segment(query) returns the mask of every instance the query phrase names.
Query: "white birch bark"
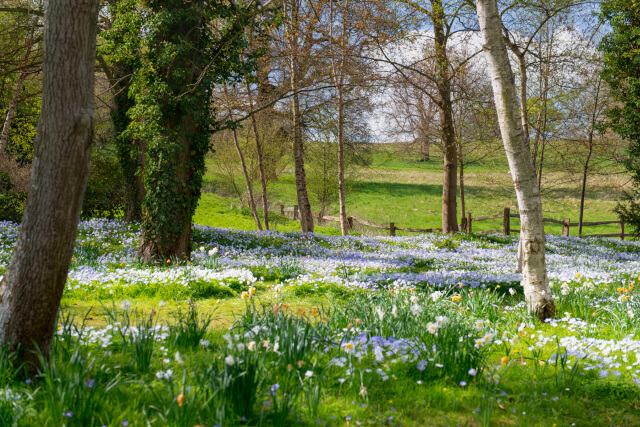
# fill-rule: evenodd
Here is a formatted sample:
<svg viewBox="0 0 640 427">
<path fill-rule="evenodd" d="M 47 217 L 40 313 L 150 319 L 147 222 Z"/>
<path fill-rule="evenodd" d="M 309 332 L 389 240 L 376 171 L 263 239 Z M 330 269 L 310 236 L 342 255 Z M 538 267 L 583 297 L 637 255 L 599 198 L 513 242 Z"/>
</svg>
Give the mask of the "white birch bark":
<svg viewBox="0 0 640 427">
<path fill-rule="evenodd" d="M 537 181 L 521 120 L 513 73 L 509 61 L 506 45 L 501 32 L 501 24 L 496 0 L 478 0 L 476 4 L 480 27 L 484 41 L 483 48 L 493 89 L 495 101 L 503 142 L 516 192 L 521 218 L 522 260 L 522 283 L 528 310 L 542 319 L 555 316 L 555 306 L 548 282 L 545 258 L 545 238 L 541 199 Z"/>
</svg>

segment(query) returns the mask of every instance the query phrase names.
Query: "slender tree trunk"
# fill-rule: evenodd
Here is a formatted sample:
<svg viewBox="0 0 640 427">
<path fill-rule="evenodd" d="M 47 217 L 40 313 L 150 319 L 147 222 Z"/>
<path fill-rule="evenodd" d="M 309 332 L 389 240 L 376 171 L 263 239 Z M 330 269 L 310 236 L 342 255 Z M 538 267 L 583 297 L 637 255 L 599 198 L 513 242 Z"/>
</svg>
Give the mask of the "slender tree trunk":
<svg viewBox="0 0 640 427">
<path fill-rule="evenodd" d="M 256 208 L 255 200 L 253 194 L 252 182 L 249 176 L 244 156 L 239 143 L 236 129 L 234 128 L 232 131 L 234 143 L 240 160 L 246 184 L 250 208 L 258 229 L 258 230 L 262 231 L 262 225 L 258 214 Z M 233 114 L 227 88 L 225 84 L 224 90 L 229 113 L 229 120 L 233 121 Z"/>
<path fill-rule="evenodd" d="M 347 220 L 345 196 L 345 176 L 344 153 L 344 106 L 342 82 L 337 85 L 338 97 L 338 147 L 339 187 L 339 208 L 341 228 L 341 233 L 344 236 L 349 234 L 349 228 Z"/>
<path fill-rule="evenodd" d="M 252 125 L 256 146 L 262 194 L 263 214 L 264 224 L 265 230 L 269 230 L 268 205 L 267 191 L 266 178 L 264 168 L 261 139 L 259 133 L 256 114 L 252 115 Z M 252 92 L 249 84 L 247 82 L 246 86 L 248 93 L 250 108 L 252 111 L 254 107 Z"/>
<path fill-rule="evenodd" d="M 301 232 L 313 232 L 314 228 L 312 213 L 307 190 L 305 169 L 304 162 L 304 145 L 302 131 L 302 119 L 300 109 L 300 103 L 298 91 L 299 87 L 299 66 L 297 36 L 299 29 L 299 19 L 296 4 L 291 5 L 291 27 L 288 35 L 289 39 L 290 57 L 290 87 L 293 94 L 292 99 L 293 144 L 293 151 L 296 187 L 301 228 Z"/>
<path fill-rule="evenodd" d="M 464 165 L 462 149 L 460 146 L 459 155 L 459 170 L 460 192 L 460 207 L 461 219 L 466 218 L 465 205 L 464 181 Z"/>
<path fill-rule="evenodd" d="M 0 342 L 20 346 L 25 352 L 20 360 L 37 364 L 36 349 L 46 356 L 49 352 L 55 329 L 56 319 L 73 251 L 82 202 L 88 178 L 94 119 L 94 68 L 98 5 L 98 0 L 50 0 L 47 5 L 44 32 L 43 77 L 42 109 L 36 137 L 31 183 L 21 229 L 9 267 L 0 283 Z"/>
<path fill-rule="evenodd" d="M 444 163 L 442 218 L 442 228 L 444 233 L 458 232 L 457 211 L 457 149 L 455 141 L 455 133 L 453 117 L 453 107 L 451 99 L 451 77 L 449 73 L 449 66 L 447 52 L 447 41 L 444 31 L 444 24 L 445 16 L 441 0 L 431 0 L 432 8 L 431 18 L 433 23 L 436 55 L 436 67 L 438 76 L 437 85 L 440 98 L 441 122 L 441 137 L 443 145 Z"/>
<path fill-rule="evenodd" d="M 0 156 L 4 155 L 8 139 L 10 127 L 15 116 L 15 114 L 19 100 L 22 87 L 24 80 L 26 77 L 26 73 L 21 72 L 18 76 L 9 107 L 2 130 L 0 137 Z"/>
<path fill-rule="evenodd" d="M 590 132 L 589 137 L 589 149 L 587 158 L 584 165 L 581 189 L 580 207 L 579 222 L 578 235 L 582 236 L 584 206 L 584 204 L 588 171 L 589 164 L 593 149 L 593 144 L 592 146 L 593 138 L 593 132 Z"/>
<path fill-rule="evenodd" d="M 548 282 L 545 258 L 545 238 L 541 200 L 531 157 L 531 153 L 527 146 L 519 111 L 515 85 L 506 47 L 501 31 L 501 23 L 496 0 L 478 0 L 476 4 L 480 27 L 484 40 L 483 47 L 492 84 L 497 112 L 503 141 L 516 191 L 521 218 L 522 253 L 523 261 L 523 276 L 522 283 L 528 310 L 543 319 L 555 316 L 555 306 Z"/>
</svg>

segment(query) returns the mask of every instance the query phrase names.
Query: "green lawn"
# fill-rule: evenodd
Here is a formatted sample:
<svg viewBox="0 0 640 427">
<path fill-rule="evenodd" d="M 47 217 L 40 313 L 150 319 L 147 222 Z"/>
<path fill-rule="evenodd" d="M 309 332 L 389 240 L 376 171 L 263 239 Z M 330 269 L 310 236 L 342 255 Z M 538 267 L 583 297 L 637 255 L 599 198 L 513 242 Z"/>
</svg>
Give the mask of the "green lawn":
<svg viewBox="0 0 640 427">
<path fill-rule="evenodd" d="M 357 168 L 358 178 L 347 197 L 347 209 L 348 215 L 374 222 L 387 224 L 392 221 L 398 226 L 418 228 L 441 228 L 442 184 L 442 161 L 434 156 L 431 162 L 419 162 L 414 159 L 401 156 L 394 152 L 392 148 L 376 147 L 370 166 Z M 507 164 L 501 154 L 465 167 L 465 211 L 476 217 L 502 214 L 504 207 L 510 207 L 513 213 L 517 213 L 517 204 Z M 571 222 L 578 222 L 580 193 L 579 183 L 560 173 L 550 173 L 544 176 L 542 187 L 545 217 L 560 220 L 570 218 Z M 624 176 L 595 177 L 588 181 L 584 215 L 585 221 L 617 220 L 613 209 L 625 183 Z M 271 202 L 276 205 L 294 206 L 297 202 L 293 169 L 291 164 L 269 188 Z M 227 220 L 219 216 L 210 216 L 213 209 L 222 216 L 222 207 L 211 209 L 205 196 L 196 214 L 196 223 L 200 223 L 206 210 L 208 218 L 204 223 L 223 227 L 230 226 Z M 213 172 L 216 160 L 215 156 L 207 160 L 208 172 L 205 178 L 208 188 L 218 188 L 220 183 Z M 473 223 L 474 231 L 502 229 L 502 219 L 496 219 Z M 585 234 L 619 233 L 619 224 L 585 228 Z M 560 234 L 562 229 L 560 225 L 546 224 L 547 233 Z M 237 227 L 252 229 L 255 225 L 248 216 Z M 337 216 L 337 204 L 328 208 L 327 215 Z M 519 221 L 512 218 L 512 229 L 519 229 Z M 238 205 L 238 199 L 229 197 L 227 203 Z M 577 227 L 572 227 L 570 235 L 577 235 Z M 458 216 L 460 221 L 460 202 L 458 196 Z M 318 211 L 312 200 L 312 210 Z M 216 200 L 216 205 L 223 202 Z M 369 230 L 375 233 L 381 231 Z"/>
</svg>

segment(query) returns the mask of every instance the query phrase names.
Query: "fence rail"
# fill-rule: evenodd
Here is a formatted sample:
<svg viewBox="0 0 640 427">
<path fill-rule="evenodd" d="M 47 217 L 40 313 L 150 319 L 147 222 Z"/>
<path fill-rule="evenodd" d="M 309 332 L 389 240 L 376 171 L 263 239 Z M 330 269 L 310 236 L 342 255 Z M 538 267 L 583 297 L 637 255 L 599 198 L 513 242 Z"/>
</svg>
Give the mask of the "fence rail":
<svg viewBox="0 0 640 427">
<path fill-rule="evenodd" d="M 462 223 L 458 226 L 462 232 L 473 233 L 473 222 L 497 219 L 502 219 L 502 229 L 485 230 L 474 233 L 478 235 L 483 235 L 495 233 L 502 233 L 507 236 L 513 233 L 520 233 L 520 230 L 511 228 L 511 218 L 520 218 L 520 214 L 512 214 L 509 207 L 505 207 L 501 214 L 478 217 L 473 217 L 471 212 L 467 212 L 466 218 L 462 218 Z M 397 231 L 402 231 L 416 233 L 442 232 L 442 228 L 433 228 L 425 229 L 395 226 L 395 222 L 391 222 L 387 225 L 377 223 L 354 217 L 348 216 L 347 221 L 350 230 L 353 230 L 356 224 L 389 231 L 390 236 L 395 236 Z M 620 232 L 607 234 L 590 234 L 592 235 L 579 234 L 579 237 L 618 237 L 621 241 L 628 237 L 640 237 L 639 235 L 625 233 L 624 220 L 612 221 L 583 222 L 582 227 L 606 225 L 620 224 Z M 562 236 L 569 236 L 571 227 L 580 226 L 580 223 L 571 222 L 569 218 L 559 220 L 548 218 L 543 218 L 543 222 L 562 225 Z M 299 213 L 298 206 L 288 207 L 281 205 L 279 207 L 279 213 L 284 216 L 290 216 L 286 213 L 291 213 L 292 219 L 299 220 Z M 312 216 L 320 221 L 340 222 L 340 218 L 336 217 L 317 214 L 313 213 Z"/>
</svg>

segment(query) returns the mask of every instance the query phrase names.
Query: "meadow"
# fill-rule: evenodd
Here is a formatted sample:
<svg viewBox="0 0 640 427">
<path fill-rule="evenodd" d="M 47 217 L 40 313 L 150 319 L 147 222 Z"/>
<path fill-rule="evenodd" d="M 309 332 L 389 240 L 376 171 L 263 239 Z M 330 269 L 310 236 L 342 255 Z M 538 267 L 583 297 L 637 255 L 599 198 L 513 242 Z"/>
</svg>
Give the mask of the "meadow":
<svg viewBox="0 0 640 427">
<path fill-rule="evenodd" d="M 407 154 L 401 144 L 372 144 L 370 165 L 366 166 L 353 166 L 353 181 L 347 193 L 346 203 L 348 215 L 383 224 L 394 222 L 396 226 L 419 228 L 440 228 L 441 224 L 443 166 L 441 154 L 433 149 L 430 162 L 419 162 L 417 155 Z M 517 202 L 504 152 L 500 150 L 480 155 L 481 159 L 465 167 L 465 209 L 476 217 L 502 214 L 504 208 L 510 206 L 512 213 L 517 213 Z M 559 220 L 570 218 L 572 222 L 579 222 L 580 180 L 581 174 L 567 172 L 561 159 L 555 159 L 551 152 L 546 157 L 550 168 L 542 174 L 542 203 L 545 217 Z M 584 217 L 586 222 L 618 220 L 613 210 L 624 189 L 628 187 L 628 177 L 619 166 L 602 167 L 603 161 L 598 161 L 600 170 L 605 173 L 591 175 L 587 182 Z M 230 160 L 217 158 L 215 152 L 207 159 L 206 192 L 197 213 L 196 223 L 222 227 L 214 210 L 228 208 L 232 204 L 239 206 L 238 198 L 225 190 L 228 177 L 216 173 L 216 162 Z M 276 210 L 278 205 L 292 206 L 297 204 L 293 166 L 289 163 L 277 179 L 269 185 L 269 197 Z M 585 227 L 585 234 L 607 234 L 619 232 L 619 225 Z M 473 223 L 474 230 L 479 231 L 503 228 L 501 219 Z M 561 225 L 546 224 L 546 233 L 561 234 Z M 338 216 L 338 207 L 336 203 L 328 207 L 326 215 Z M 249 212 L 247 229 L 256 229 Z M 245 185 L 239 174 L 236 178 L 239 187 L 244 189 Z M 318 203 L 312 200 L 312 212 L 318 212 Z M 519 220 L 512 219 L 512 228 L 519 229 Z M 212 212 L 206 205 L 219 204 Z M 458 219 L 460 222 L 460 199 L 458 195 Z M 572 227 L 571 234 L 577 235 L 577 227 Z M 377 234 L 381 232 L 373 229 L 366 232 Z M 254 188 L 259 190 L 259 182 L 254 182 Z M 210 195 L 224 196 L 218 200 Z M 338 228 L 338 224 L 329 224 L 334 228 Z M 211 213 L 215 218 L 209 219 Z"/>
<path fill-rule="evenodd" d="M 640 424 L 640 300 L 636 299 L 640 277 L 640 242 L 548 236 L 547 249 L 549 275 L 558 310 L 557 318 L 541 322 L 526 314 L 519 275 L 514 274 L 516 241 L 514 237 L 431 234 L 393 237 L 306 235 L 295 232 L 260 232 L 195 226 L 193 260 L 184 263 L 169 259 L 154 265 L 143 265 L 134 257 L 140 236 L 137 226 L 117 221 L 95 220 L 81 223 L 50 360 L 35 373 L 14 367 L 15 353 L 0 350 L 0 423 L 7 425 L 95 426 L 376 425 L 452 425 L 591 426 Z M 19 225 L 0 222 L 0 276 L 8 265 Z"/>
</svg>

